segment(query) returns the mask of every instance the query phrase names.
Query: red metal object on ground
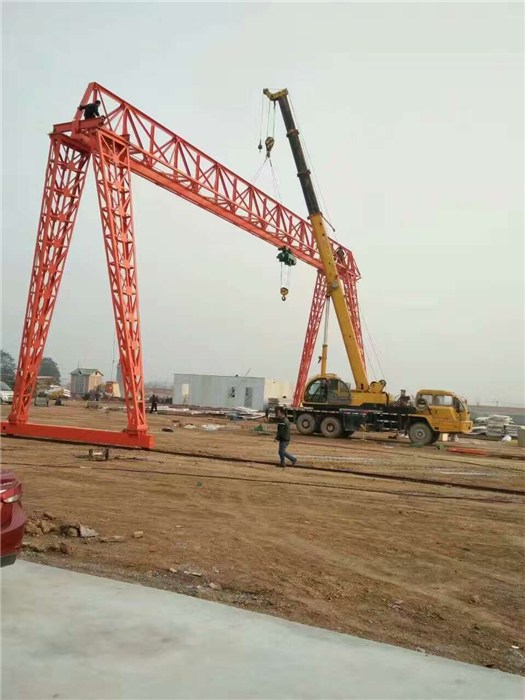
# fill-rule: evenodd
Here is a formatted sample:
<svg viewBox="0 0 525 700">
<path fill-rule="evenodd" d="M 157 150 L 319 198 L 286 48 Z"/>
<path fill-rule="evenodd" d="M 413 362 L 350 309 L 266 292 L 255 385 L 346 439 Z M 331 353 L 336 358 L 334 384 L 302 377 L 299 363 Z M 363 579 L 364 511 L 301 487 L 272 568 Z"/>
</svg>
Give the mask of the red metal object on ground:
<svg viewBox="0 0 525 700">
<path fill-rule="evenodd" d="M 35 253 L 15 386 L 13 407 L 7 422 L 2 423 L 2 434 L 60 439 L 110 445 L 153 447 L 153 437 L 147 433 L 144 400 L 144 386 L 131 189 L 131 172 L 139 175 L 278 247 L 285 245 L 300 259 L 321 271 L 321 265 L 310 224 L 275 200 L 110 91 L 92 82 L 85 91 L 81 105 L 100 99 L 105 118 L 83 120 L 79 110 L 72 122 L 55 125 L 53 130 Z M 34 390 L 89 163 L 93 157 L 127 409 L 127 430 L 115 432 L 32 424 L 28 422 L 29 406 Z M 362 343 L 356 288 L 359 272 L 351 251 L 332 240 L 338 267 L 361 349 Z M 319 310 L 316 305 L 311 310 L 297 385 L 304 388 L 319 327 Z M 313 304 L 319 294 L 319 275 Z"/>
<path fill-rule="evenodd" d="M 0 471 L 0 566 L 6 566 L 14 563 L 21 547 L 25 528 L 26 516 L 22 506 L 22 487 L 15 475 L 9 472 Z"/>
<path fill-rule="evenodd" d="M 491 454 L 487 450 L 475 449 L 463 447 L 451 447 L 446 450 L 449 452 L 463 454 L 467 454 L 484 456 L 488 456 Z"/>
</svg>

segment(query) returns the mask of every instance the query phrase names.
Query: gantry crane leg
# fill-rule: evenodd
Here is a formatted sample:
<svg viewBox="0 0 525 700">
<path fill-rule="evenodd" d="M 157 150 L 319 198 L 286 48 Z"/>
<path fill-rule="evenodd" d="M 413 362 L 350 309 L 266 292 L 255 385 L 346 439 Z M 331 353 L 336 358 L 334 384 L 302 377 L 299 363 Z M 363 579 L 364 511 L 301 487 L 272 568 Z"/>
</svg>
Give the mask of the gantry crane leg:
<svg viewBox="0 0 525 700">
<path fill-rule="evenodd" d="M 300 406 L 302 401 L 304 390 L 309 373 L 316 341 L 318 336 L 320 324 L 325 306 L 327 289 L 326 278 L 322 271 L 318 269 L 306 332 L 300 364 L 294 393 L 293 406 Z"/>
<path fill-rule="evenodd" d="M 130 436 L 145 436 L 147 429 L 145 409 L 144 382 L 141 339 L 134 227 L 132 205 L 129 147 L 123 140 L 99 129 L 97 133 L 97 148 L 93 154 L 93 158 L 111 292 L 123 380 L 128 423 L 127 431 Z"/>
<path fill-rule="evenodd" d="M 357 341 L 363 364 L 366 368 L 366 361 L 363 342 L 361 322 L 357 290 L 357 276 L 349 271 L 344 269 L 341 274 L 345 298 L 351 317 L 354 328 Z"/>
<path fill-rule="evenodd" d="M 24 324 L 18 366 L 15 379 L 13 404 L 7 423 L 2 425 L 3 431 L 9 433 L 17 427 L 21 429 L 27 424 L 29 408 L 36 386 L 37 378 L 52 317 L 83 189 L 90 155 L 65 143 L 62 135 L 52 135 L 44 185 L 44 189 Z"/>
<path fill-rule="evenodd" d="M 90 156 L 89 151 L 71 145 L 70 140 L 61 134 L 52 134 L 45 184 L 18 367 L 15 381 L 13 405 L 8 420 L 2 423 L 2 434 L 24 437 L 40 437 L 81 442 L 151 448 L 154 439 L 147 431 L 145 415 L 143 375 L 130 180 L 129 152 L 122 140 L 111 135 L 97 133 L 98 149 L 94 151 L 95 170 L 112 297 L 124 384 L 128 423 L 125 433 L 112 431 L 28 423 L 29 407 L 35 391 L 38 374 L 83 189 Z"/>
</svg>

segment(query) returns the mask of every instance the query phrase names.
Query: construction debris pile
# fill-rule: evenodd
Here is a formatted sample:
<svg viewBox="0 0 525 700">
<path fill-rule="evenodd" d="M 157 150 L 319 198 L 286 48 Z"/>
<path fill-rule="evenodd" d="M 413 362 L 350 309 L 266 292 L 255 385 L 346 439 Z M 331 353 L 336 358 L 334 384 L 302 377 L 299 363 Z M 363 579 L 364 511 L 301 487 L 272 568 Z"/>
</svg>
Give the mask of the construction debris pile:
<svg viewBox="0 0 525 700">
<path fill-rule="evenodd" d="M 513 422 L 512 416 L 504 415 L 491 415 L 487 421 L 486 432 L 487 437 L 497 438 L 501 438 L 505 436 L 517 437 L 519 426 Z"/>
<path fill-rule="evenodd" d="M 231 420 L 260 420 L 265 418 L 265 413 L 257 410 L 244 407 L 238 407 L 231 409 L 196 408 L 178 407 L 164 406 L 158 405 L 158 414 L 174 414 L 184 416 L 217 417 L 225 417 Z M 123 406 L 121 410 L 125 410 Z"/>
</svg>

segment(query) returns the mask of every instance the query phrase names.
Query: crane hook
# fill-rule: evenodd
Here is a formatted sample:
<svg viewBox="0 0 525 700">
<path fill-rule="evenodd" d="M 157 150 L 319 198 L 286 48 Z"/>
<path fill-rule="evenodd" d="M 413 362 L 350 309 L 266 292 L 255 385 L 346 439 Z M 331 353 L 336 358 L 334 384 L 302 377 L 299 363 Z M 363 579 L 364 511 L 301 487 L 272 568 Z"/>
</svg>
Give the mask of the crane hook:
<svg viewBox="0 0 525 700">
<path fill-rule="evenodd" d="M 265 141 L 266 151 L 266 157 L 269 158 L 270 154 L 275 142 L 274 138 L 269 136 L 270 137 L 267 137 Z"/>
<path fill-rule="evenodd" d="M 281 287 L 280 292 L 282 301 L 286 301 L 286 298 L 289 292 L 289 290 L 285 287 Z"/>
</svg>

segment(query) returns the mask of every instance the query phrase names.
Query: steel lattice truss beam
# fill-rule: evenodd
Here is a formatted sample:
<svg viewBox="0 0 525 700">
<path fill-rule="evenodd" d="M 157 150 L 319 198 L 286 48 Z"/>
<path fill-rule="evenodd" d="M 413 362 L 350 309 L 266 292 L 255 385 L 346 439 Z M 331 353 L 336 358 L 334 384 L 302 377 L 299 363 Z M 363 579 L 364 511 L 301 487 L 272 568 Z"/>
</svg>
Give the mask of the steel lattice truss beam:
<svg viewBox="0 0 525 700">
<path fill-rule="evenodd" d="M 84 102 L 100 99 L 107 115 L 103 128 L 127 139 L 129 143 L 132 170 L 141 175 L 243 228 L 253 234 L 277 246 L 286 245 L 293 248 L 295 255 L 306 262 L 320 269 L 321 264 L 309 222 L 302 218 L 243 178 L 103 87 L 93 83 L 84 96 Z M 332 240 L 334 251 L 338 249 L 344 252 L 346 261 L 341 263 L 341 271 L 349 270 L 358 280 L 359 272 L 351 251 Z"/>
<path fill-rule="evenodd" d="M 13 407 L 7 422 L 2 423 L 2 433 L 106 444 L 152 447 L 153 441 L 147 430 L 144 401 L 144 388 L 131 191 L 131 172 L 139 175 L 278 247 L 285 245 L 300 259 L 316 268 L 318 273 L 296 388 L 295 402 L 299 403 L 309 370 L 326 296 L 326 284 L 310 223 L 102 86 L 91 82 L 84 94 L 82 104 L 101 99 L 105 119 L 81 120 L 79 110 L 72 122 L 56 125 L 53 130 L 19 361 L 15 383 Z M 91 155 L 93 159 L 125 392 L 128 421 L 127 430 L 122 433 L 28 423 L 29 404 L 33 395 L 66 258 Z M 356 284 L 360 274 L 351 251 L 331 240 L 348 306 L 363 355 L 362 338 Z"/>
<path fill-rule="evenodd" d="M 144 384 L 139 315 L 137 277 L 131 191 L 131 175 L 128 145 L 99 129 L 96 133 L 97 145 L 93 157 L 106 255 L 121 365 L 125 399 L 128 416 L 128 432 L 138 434 L 147 430 L 144 396 Z"/>
<path fill-rule="evenodd" d="M 278 247 L 285 245 L 291 248 L 298 258 L 318 269 L 322 268 L 310 223 L 258 188 L 118 96 L 97 83 L 91 83 L 83 96 L 83 104 L 100 98 L 106 119 L 103 127 L 125 138 L 129 144 L 132 171 L 171 191 L 262 239 Z M 337 267 L 345 289 L 347 303 L 363 359 L 365 363 L 357 290 L 360 274 L 352 251 L 330 238 L 337 262 Z M 80 114 L 76 113 L 77 126 Z"/>
<path fill-rule="evenodd" d="M 27 422 L 30 403 L 33 395 L 59 287 L 84 185 L 89 159 L 89 153 L 78 151 L 65 143 L 59 136 L 51 141 L 33 263 L 33 267 L 27 304 L 11 415 L 16 415 L 18 422 Z"/>
<path fill-rule="evenodd" d="M 310 311 L 299 369 L 294 394 L 294 406 L 299 406 L 301 403 L 317 339 L 325 305 L 327 294 L 327 289 L 326 278 L 322 271 L 318 271 Z"/>
</svg>

